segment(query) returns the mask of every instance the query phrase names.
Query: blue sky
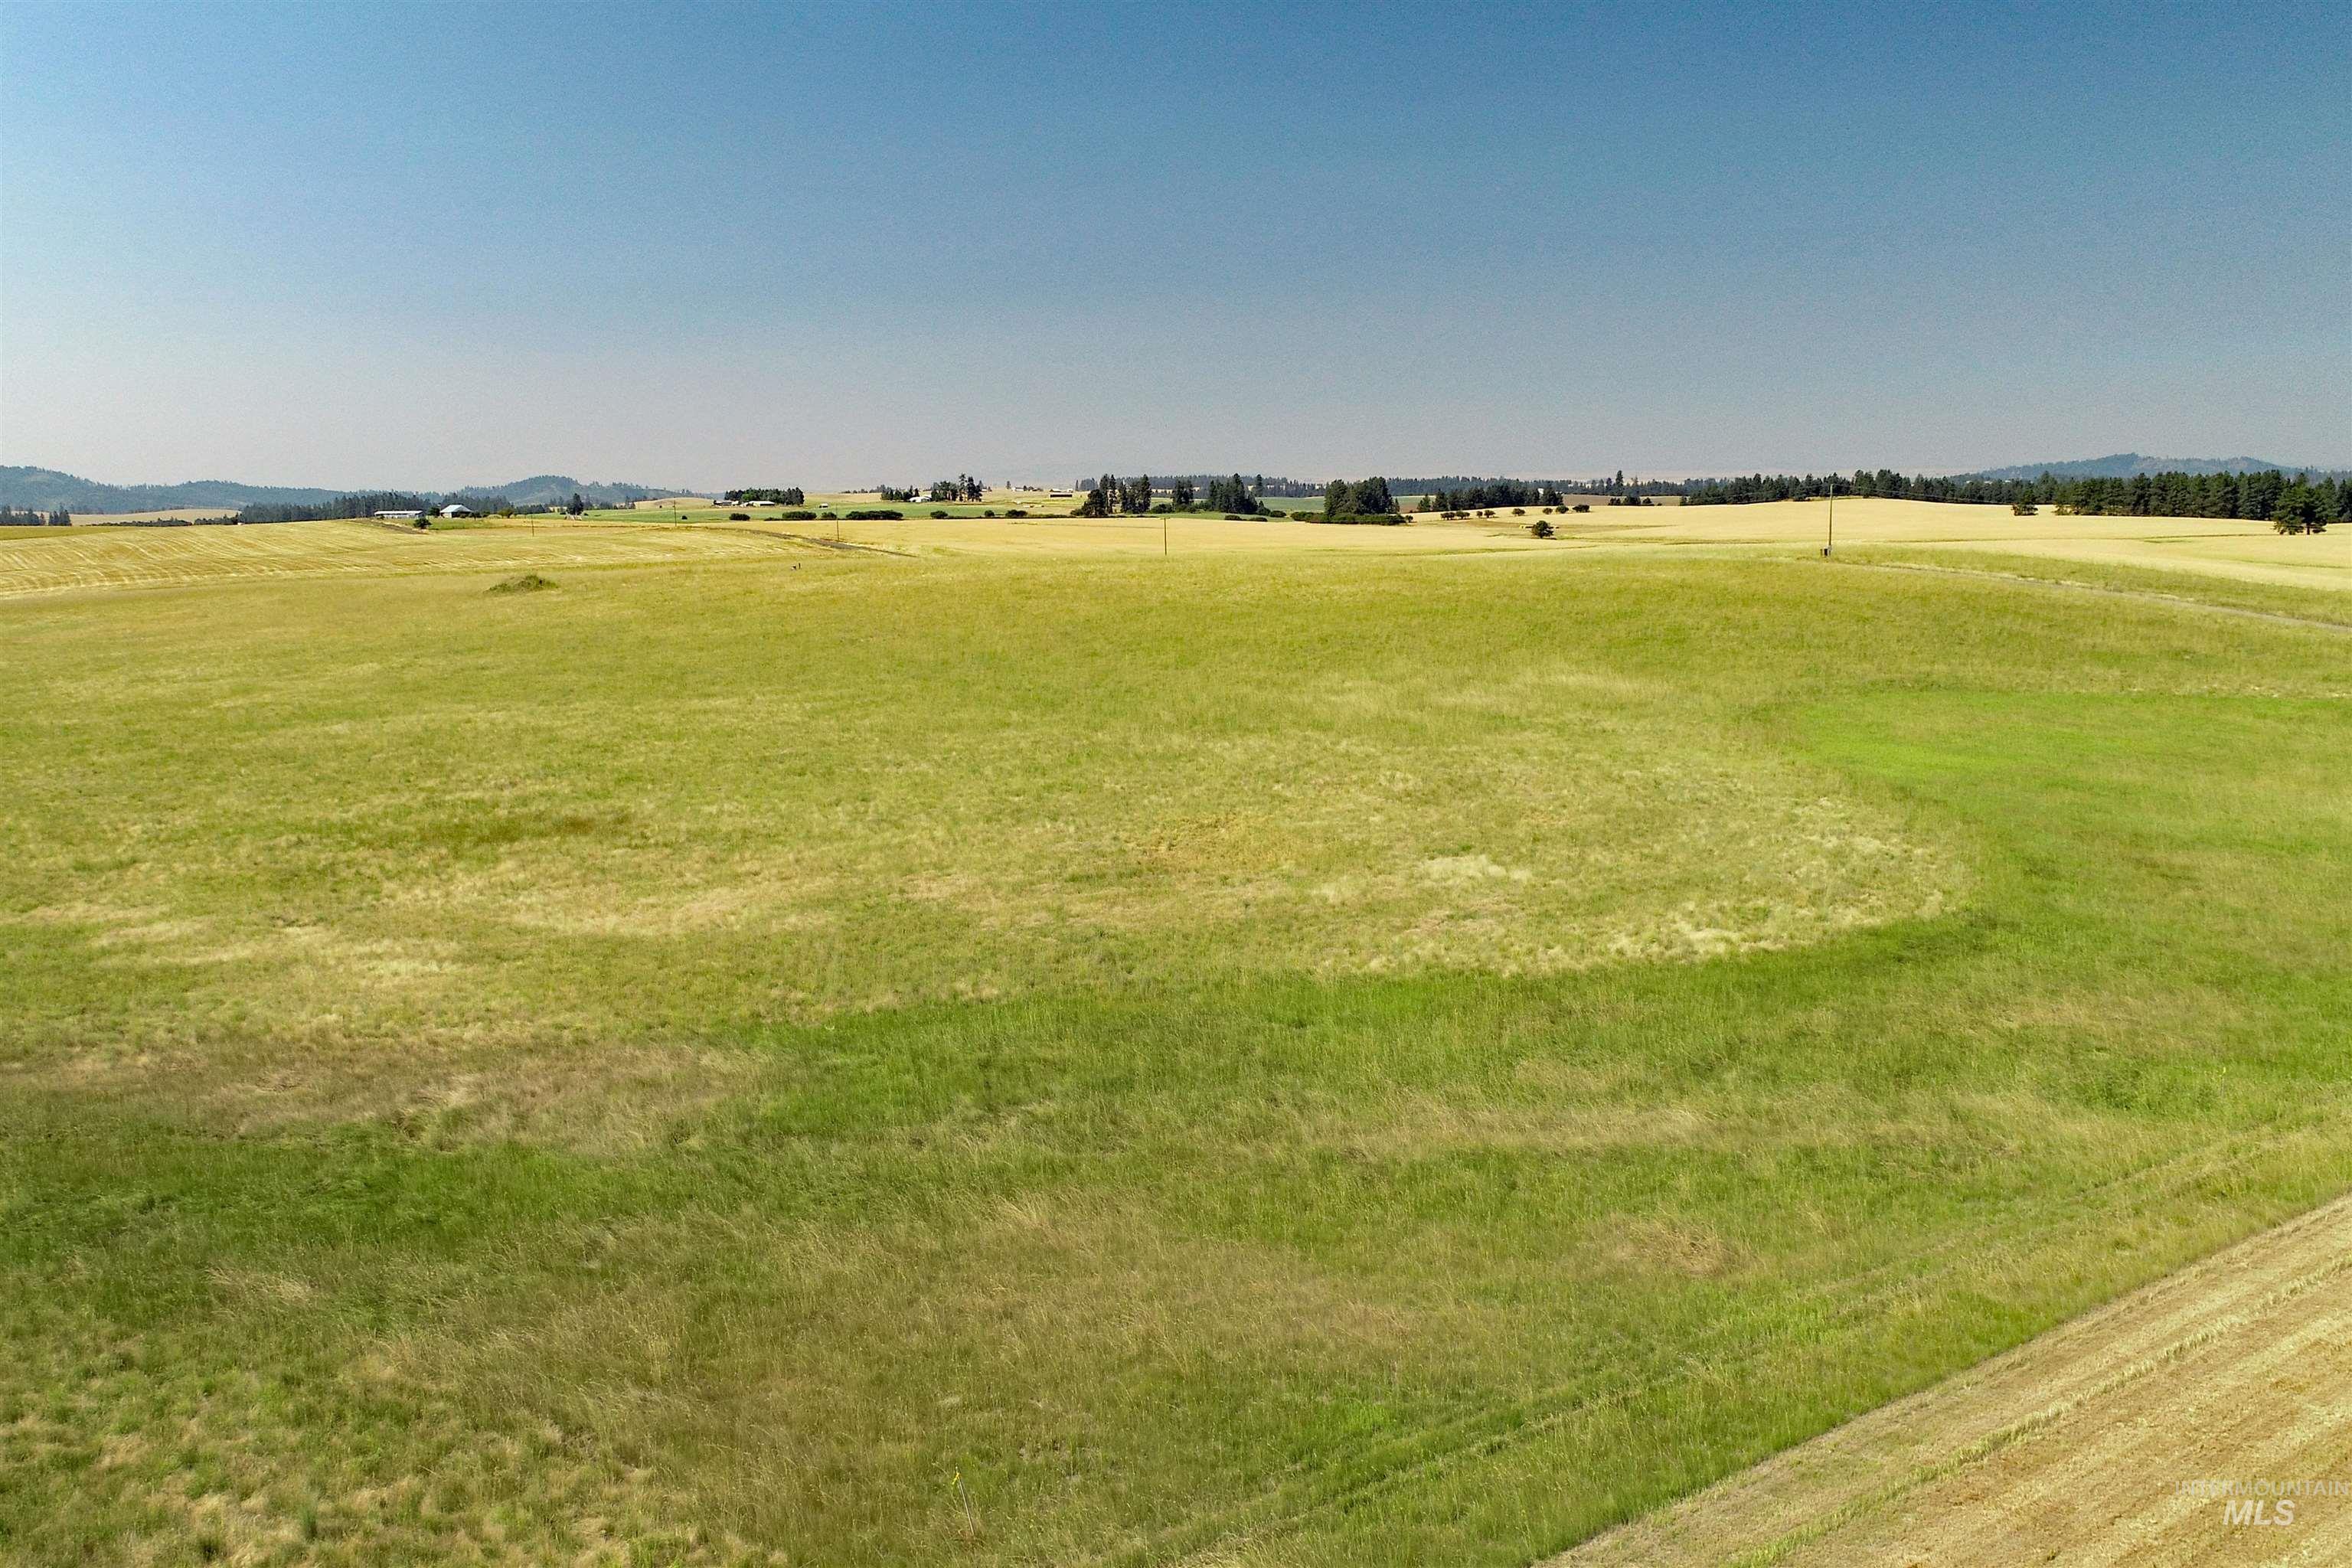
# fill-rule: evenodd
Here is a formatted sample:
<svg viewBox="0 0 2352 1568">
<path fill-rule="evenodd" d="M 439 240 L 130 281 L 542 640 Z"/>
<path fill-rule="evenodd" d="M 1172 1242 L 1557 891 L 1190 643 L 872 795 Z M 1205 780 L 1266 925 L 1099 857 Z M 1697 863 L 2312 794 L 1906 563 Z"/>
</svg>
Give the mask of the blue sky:
<svg viewBox="0 0 2352 1568">
<path fill-rule="evenodd" d="M 2124 450 L 2352 464 L 2351 8 L 2318 5 L 899 6 L 0 5 L 0 458 L 128 482 L 218 477 L 294 483 L 456 485 L 544 471 L 660 483 L 839 483 L 1204 467 L 1297 474 L 1691 472 L 1855 466 L 1951 468 Z"/>
</svg>

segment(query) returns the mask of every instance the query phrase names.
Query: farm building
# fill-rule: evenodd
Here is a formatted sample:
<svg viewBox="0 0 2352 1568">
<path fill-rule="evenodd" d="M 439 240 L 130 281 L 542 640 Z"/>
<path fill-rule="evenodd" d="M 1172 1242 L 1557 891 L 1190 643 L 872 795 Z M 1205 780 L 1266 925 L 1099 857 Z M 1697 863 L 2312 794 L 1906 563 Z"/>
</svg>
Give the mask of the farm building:
<svg viewBox="0 0 2352 1568">
<path fill-rule="evenodd" d="M 446 517 L 470 517 L 478 515 L 475 510 L 460 503 L 451 503 L 439 509 L 439 515 Z"/>
</svg>

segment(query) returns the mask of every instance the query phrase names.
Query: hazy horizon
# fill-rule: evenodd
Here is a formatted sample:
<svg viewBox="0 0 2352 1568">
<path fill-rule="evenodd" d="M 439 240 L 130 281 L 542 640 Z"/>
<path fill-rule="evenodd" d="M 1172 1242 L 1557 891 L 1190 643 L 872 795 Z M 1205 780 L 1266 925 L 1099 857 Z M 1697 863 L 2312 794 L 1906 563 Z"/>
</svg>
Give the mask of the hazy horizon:
<svg viewBox="0 0 2352 1568">
<path fill-rule="evenodd" d="M 589 473 L 542 465 L 520 468 L 497 478 L 447 481 L 414 479 L 352 484 L 299 477 L 213 473 L 123 479 L 58 468 L 49 463 L 16 465 L 70 473 L 73 478 L 117 489 L 161 488 L 193 483 L 343 492 L 378 489 L 433 495 L 488 494 L 528 479 L 552 476 L 578 481 L 583 487 L 629 487 L 684 495 L 711 496 L 742 482 L 738 476 L 664 487 L 651 482 L 678 476 Z M 1342 474 L 1249 468 L 1243 476 L 1325 482 L 1337 477 L 1447 478 L 1573 481 L 1609 479 L 1616 470 L 1538 470 L 1421 472 L 1375 465 Z M 1738 478 L 1747 474 L 1825 473 L 1831 470 L 1769 465 L 1738 470 L 1623 471 L 1627 481 L 1660 482 Z M 990 471 L 979 476 L 992 488 L 1045 484 L 1059 489 L 1084 483 L 1091 475 Z M 911 471 L 865 476 L 871 482 L 809 485 L 819 493 L 860 493 L 878 484 L 926 484 L 944 475 L 926 470 L 919 478 Z M 1164 479 L 1233 470 L 1128 461 L 1116 466 L 1120 472 L 1145 473 Z M 2278 460 L 2282 471 L 2325 475 L 2352 472 L 2352 462 Z M 1994 468 L 2056 467 L 2074 459 L 2036 460 L 2021 465 L 1989 464 L 1969 469 L 1906 469 L 1911 474 L 1961 476 Z M 2210 459 L 2215 454 L 2141 454 L 2186 461 Z M 2228 454 L 2270 461 L 2263 454 Z M 2093 454 L 2095 458 L 2128 454 Z"/>
<path fill-rule="evenodd" d="M 2352 254 L 2340 216 L 2352 187 L 2352 134 L 2298 89 L 2352 68 L 2352 26 L 2332 6 L 1925 16 L 1847 7 L 1760 18 L 1739 7 L 1588 9 L 1543 20 L 1438 9 L 1097 8 L 194 7 L 14 5 L 0 14 L 0 78 L 12 115 L 0 168 L 0 458 L 126 486 L 204 479 L 329 487 L 491 484 L 539 471 L 629 483 L 844 485 L 966 471 L 1044 483 L 1181 453 L 1204 468 L 1297 475 L 1960 471 L 2124 452 L 2352 464 L 2340 387 L 2352 371 Z"/>
</svg>

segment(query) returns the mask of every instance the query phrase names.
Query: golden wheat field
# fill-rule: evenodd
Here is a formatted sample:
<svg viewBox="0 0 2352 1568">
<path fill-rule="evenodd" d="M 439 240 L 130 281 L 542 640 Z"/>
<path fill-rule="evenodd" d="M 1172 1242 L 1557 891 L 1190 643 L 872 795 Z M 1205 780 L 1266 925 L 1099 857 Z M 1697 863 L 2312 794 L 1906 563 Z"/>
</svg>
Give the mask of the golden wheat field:
<svg viewBox="0 0 2352 1568">
<path fill-rule="evenodd" d="M 1411 554 L 1610 549 L 1818 550 L 1830 536 L 1832 509 L 1820 500 L 1715 507 L 1594 507 L 1587 513 L 1507 510 L 1456 521 L 1419 513 L 1397 527 L 1333 525 L 1281 517 L 1232 521 L 1199 514 L 1088 520 L 1065 515 L 1072 503 L 992 491 L 989 505 L 1057 513 L 1017 519 L 961 515 L 933 518 L 926 503 L 894 503 L 899 520 L 780 521 L 772 510 L 752 509 L 749 526 L 919 555 L 971 553 L 1049 557 L 1254 554 L 1306 551 Z M 2061 515 L 2047 506 L 2032 517 L 2016 517 L 2005 507 L 1847 497 L 1834 504 L 1835 543 L 1840 551 L 1895 552 L 1925 561 L 1950 552 L 1985 569 L 2037 561 L 2099 570 L 2185 573 L 2256 587 L 2352 589 L 2352 534 L 2280 535 L 2264 523 L 2235 520 Z M 811 509 L 878 510 L 885 504 L 868 494 L 812 497 Z M 671 513 L 688 521 L 726 521 L 730 509 L 709 505 Z M 1553 523 L 1555 539 L 1535 540 L 1526 530 L 1539 518 Z"/>
<path fill-rule="evenodd" d="M 816 549 L 912 558 L 972 556 L 1040 559 L 1265 558 L 1293 555 L 1494 555 L 1677 552 L 1718 554 L 1813 552 L 1831 536 L 1831 510 L 1818 501 L 1691 508 L 1596 508 L 1589 513 L 1502 510 L 1456 521 L 1418 514 L 1403 526 L 1333 525 L 1277 516 L 1234 521 L 1200 514 L 1089 520 L 1057 514 L 989 518 L 970 505 L 937 519 L 924 503 L 898 504 L 901 519 L 780 521 L 773 510 L 686 505 L 662 514 L 634 510 L 486 521 L 462 530 L 431 532 L 362 520 L 222 527 L 28 529 L 0 542 L 0 597 L 70 590 L 277 577 L 305 578 L 748 561 Z M 1833 538 L 1843 561 L 1997 572 L 2145 591 L 2185 575 L 2250 607 L 2272 609 L 2276 595 L 2300 590 L 2352 590 L 2352 536 L 2282 536 L 2262 523 L 2225 520 L 2011 514 L 2006 508 L 1851 498 L 1836 503 Z M 871 494 L 814 497 L 812 510 L 880 510 Z M 1557 534 L 1539 541 L 1527 528 L 1541 516 Z M 1019 492 L 1002 492 L 992 502 L 1038 501 Z"/>
</svg>

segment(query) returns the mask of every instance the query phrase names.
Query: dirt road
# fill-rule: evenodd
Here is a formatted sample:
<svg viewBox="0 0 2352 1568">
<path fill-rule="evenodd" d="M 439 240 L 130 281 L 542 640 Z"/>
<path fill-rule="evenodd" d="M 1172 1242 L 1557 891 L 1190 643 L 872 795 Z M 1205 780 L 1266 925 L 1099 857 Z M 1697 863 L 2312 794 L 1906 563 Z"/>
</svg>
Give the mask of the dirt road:
<svg viewBox="0 0 2352 1568">
<path fill-rule="evenodd" d="M 2352 1197 L 2347 1197 L 2163 1279 L 1934 1388 L 1882 1408 L 1675 1506 L 1585 1543 L 1553 1568 L 1691 1564 L 1934 1564 L 1937 1568 L 2007 1568 L 2011 1565 L 2332 1564 L 2352 1563 Z"/>
</svg>

